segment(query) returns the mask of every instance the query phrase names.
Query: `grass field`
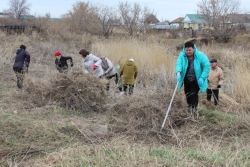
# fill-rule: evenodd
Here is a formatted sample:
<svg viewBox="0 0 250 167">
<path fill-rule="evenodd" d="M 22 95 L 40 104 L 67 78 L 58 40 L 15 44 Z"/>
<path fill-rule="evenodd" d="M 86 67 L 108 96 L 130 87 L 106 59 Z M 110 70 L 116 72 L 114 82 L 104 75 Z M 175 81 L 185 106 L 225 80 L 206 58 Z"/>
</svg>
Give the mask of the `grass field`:
<svg viewBox="0 0 250 167">
<path fill-rule="evenodd" d="M 176 48 L 178 44 L 183 43 L 184 39 L 163 39 L 159 37 L 110 39 L 103 39 L 86 35 L 65 34 L 65 36 L 53 35 L 45 36 L 35 33 L 28 35 L 10 35 L 0 32 L 0 82 L 0 166 L 8 166 L 12 167 L 23 166 L 44 166 L 67 167 L 79 166 L 83 167 L 92 166 L 129 166 L 159 166 L 163 167 L 190 166 L 250 166 L 250 147 L 249 140 L 250 131 L 249 100 L 250 87 L 249 63 L 250 39 L 249 35 L 241 35 L 226 44 L 217 43 L 213 41 L 210 45 L 198 45 L 199 50 L 203 51 L 210 58 L 218 58 L 218 65 L 222 67 L 225 74 L 225 82 L 221 91 L 221 102 L 219 108 L 206 101 L 206 95 L 200 93 L 199 114 L 199 119 L 195 120 L 187 119 L 185 96 L 183 90 L 176 94 L 170 114 L 162 133 L 158 133 L 160 129 L 175 86 L 175 62 L 179 52 Z M 81 59 L 78 53 L 81 48 L 86 48 L 98 56 L 105 55 L 115 64 L 123 64 L 128 58 L 134 58 L 139 70 L 139 75 L 137 79 L 133 96 L 120 96 L 113 81 L 111 81 L 111 91 L 101 94 L 101 87 L 105 86 L 106 80 L 97 80 L 91 76 L 77 74 L 82 72 Z M 25 88 L 21 91 L 17 91 L 15 81 L 16 79 L 12 67 L 16 50 L 21 44 L 25 44 L 31 56 L 30 70 L 25 79 Z M 59 49 L 63 55 L 69 55 L 73 57 L 74 65 L 70 70 L 70 74 L 66 77 L 59 75 L 55 69 L 53 53 Z M 61 91 L 58 87 L 65 86 L 62 81 L 69 83 L 71 92 L 68 96 L 76 97 L 76 94 L 83 98 L 77 103 L 60 103 L 68 99 L 64 96 L 56 96 L 70 90 Z M 76 90 L 80 88 L 85 91 L 81 94 L 77 94 L 74 89 L 74 85 Z M 82 86 L 78 81 L 83 82 Z"/>
</svg>

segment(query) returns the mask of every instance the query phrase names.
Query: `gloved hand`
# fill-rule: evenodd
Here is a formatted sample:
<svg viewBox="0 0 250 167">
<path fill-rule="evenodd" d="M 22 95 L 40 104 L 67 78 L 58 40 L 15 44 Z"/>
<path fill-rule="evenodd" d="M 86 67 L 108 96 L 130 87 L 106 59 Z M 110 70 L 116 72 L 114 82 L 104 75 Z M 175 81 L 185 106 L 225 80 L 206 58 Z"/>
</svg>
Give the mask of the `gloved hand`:
<svg viewBox="0 0 250 167">
<path fill-rule="evenodd" d="M 181 77 L 179 73 L 176 77 L 176 81 L 177 83 L 181 81 Z"/>
<path fill-rule="evenodd" d="M 199 78 L 198 83 L 199 86 L 203 85 L 204 81 L 204 79 L 203 78 Z"/>
<path fill-rule="evenodd" d="M 93 67 L 93 70 L 96 70 L 97 68 L 97 66 L 95 64 Z"/>
<path fill-rule="evenodd" d="M 26 63 L 26 67 L 29 67 L 29 63 Z"/>
<path fill-rule="evenodd" d="M 221 88 L 221 85 L 218 85 L 217 88 Z"/>
<path fill-rule="evenodd" d="M 71 67 L 73 67 L 73 63 L 71 63 Z"/>
</svg>

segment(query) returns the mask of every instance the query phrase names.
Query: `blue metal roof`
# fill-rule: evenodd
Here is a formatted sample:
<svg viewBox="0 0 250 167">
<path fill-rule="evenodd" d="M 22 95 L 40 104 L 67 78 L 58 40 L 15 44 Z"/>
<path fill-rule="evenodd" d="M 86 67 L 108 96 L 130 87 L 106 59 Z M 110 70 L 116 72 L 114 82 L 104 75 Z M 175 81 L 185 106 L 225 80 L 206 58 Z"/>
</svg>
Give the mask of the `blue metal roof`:
<svg viewBox="0 0 250 167">
<path fill-rule="evenodd" d="M 201 23 L 205 23 L 206 21 L 205 17 L 203 15 L 197 14 L 187 14 L 186 16 L 183 21 L 184 22 L 188 22 Z M 188 17 L 190 21 L 185 21 L 187 17 Z"/>
</svg>

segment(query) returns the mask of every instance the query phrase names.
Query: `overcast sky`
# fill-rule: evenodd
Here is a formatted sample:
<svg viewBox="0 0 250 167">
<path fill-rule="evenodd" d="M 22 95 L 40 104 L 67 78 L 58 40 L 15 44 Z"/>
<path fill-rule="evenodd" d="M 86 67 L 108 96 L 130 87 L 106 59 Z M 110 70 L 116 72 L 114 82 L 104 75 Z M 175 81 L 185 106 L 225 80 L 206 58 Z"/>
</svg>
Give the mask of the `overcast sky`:
<svg viewBox="0 0 250 167">
<path fill-rule="evenodd" d="M 127 0 L 127 2 L 132 3 L 136 2 L 153 10 L 157 17 L 161 21 L 167 20 L 171 21 L 179 17 L 183 17 L 187 14 L 195 14 L 197 10 L 197 3 L 202 1 L 200 0 Z M 88 2 L 84 0 L 27 0 L 31 5 L 31 9 L 30 14 L 37 16 L 43 16 L 47 13 L 50 13 L 51 17 L 55 17 L 57 18 L 66 13 L 72 9 L 72 5 L 79 1 Z M 117 7 L 119 2 L 126 2 L 126 0 L 88 0 L 93 4 L 103 4 L 112 7 Z M 241 9 L 246 12 L 250 12 L 250 0 L 240 0 L 241 4 Z M 8 9 L 10 0 L 0 0 L 0 13 L 4 10 Z"/>
</svg>

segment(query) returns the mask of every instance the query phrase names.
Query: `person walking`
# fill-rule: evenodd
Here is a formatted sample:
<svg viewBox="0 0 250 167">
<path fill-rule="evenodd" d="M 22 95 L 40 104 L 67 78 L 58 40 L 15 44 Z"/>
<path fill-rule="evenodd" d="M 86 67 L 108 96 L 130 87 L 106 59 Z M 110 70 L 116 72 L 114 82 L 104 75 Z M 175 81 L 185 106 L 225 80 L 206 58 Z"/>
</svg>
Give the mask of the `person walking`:
<svg viewBox="0 0 250 167">
<path fill-rule="evenodd" d="M 196 46 L 191 42 L 186 42 L 183 49 L 180 53 L 177 60 L 176 65 L 176 70 L 175 70 L 177 75 L 176 78 L 178 85 L 178 91 L 180 91 L 182 87 L 183 83 L 184 85 L 184 91 L 186 96 L 186 100 L 188 105 L 188 112 L 193 116 L 194 113 L 196 113 L 198 104 L 198 93 L 200 89 L 203 94 L 205 92 L 208 86 L 207 78 L 209 74 L 210 70 L 210 65 L 208 57 L 202 52 L 198 50 Z"/>
<path fill-rule="evenodd" d="M 118 82 L 118 75 L 115 71 L 115 69 L 112 63 L 107 57 L 103 56 L 101 57 L 102 63 L 101 61 L 101 66 L 104 72 L 103 76 L 107 79 L 109 80 L 113 78 L 114 76 L 115 78 L 115 84 L 119 83 Z M 110 82 L 108 82 L 106 86 L 106 90 L 108 91 L 110 86 Z"/>
<path fill-rule="evenodd" d="M 216 107 L 219 103 L 219 90 L 221 87 L 223 83 L 224 79 L 224 75 L 222 70 L 217 64 L 217 59 L 212 59 L 210 60 L 211 68 L 208 79 L 207 99 L 209 101 L 211 101 L 211 97 L 213 94 L 214 100 L 214 104 Z"/>
<path fill-rule="evenodd" d="M 86 73 L 90 73 L 99 78 L 101 78 L 102 77 L 104 73 L 101 65 L 102 61 L 100 58 L 90 53 L 85 49 L 81 49 L 79 52 L 79 53 L 82 57 L 82 63 L 83 71 Z"/>
<path fill-rule="evenodd" d="M 120 75 L 121 65 L 119 64 L 118 63 L 115 67 L 115 72 L 117 73 L 117 77 L 118 77 L 116 85 L 120 92 L 120 94 L 124 93 L 122 91 L 123 84 L 122 86 L 122 77 Z"/>
<path fill-rule="evenodd" d="M 26 51 L 26 47 L 25 45 L 21 45 L 19 49 L 16 52 L 15 61 L 13 65 L 13 69 L 16 75 L 17 79 L 17 87 L 18 89 L 22 89 L 23 85 L 24 76 L 25 72 L 25 69 L 29 67 L 30 61 L 30 54 Z"/>
<path fill-rule="evenodd" d="M 56 51 L 54 54 L 55 58 L 56 56 L 55 62 L 56 68 L 59 72 L 60 73 L 68 74 L 68 65 L 67 60 L 70 60 L 71 66 L 72 68 L 73 66 L 73 60 L 71 56 L 62 56 L 61 52 L 60 51 Z"/>
<path fill-rule="evenodd" d="M 130 58 L 123 66 L 120 72 L 120 76 L 122 76 L 122 79 L 123 91 L 126 95 L 127 93 L 127 89 L 129 89 L 129 95 L 132 95 L 133 93 L 134 86 L 134 82 L 138 74 L 138 69 L 135 63 L 134 64 L 134 59 L 132 58 Z"/>
</svg>

